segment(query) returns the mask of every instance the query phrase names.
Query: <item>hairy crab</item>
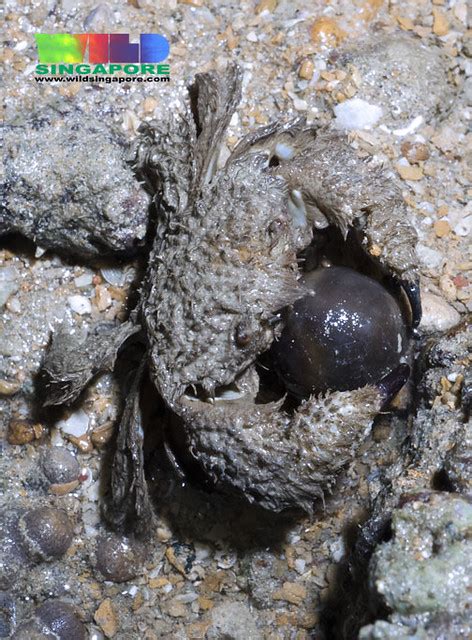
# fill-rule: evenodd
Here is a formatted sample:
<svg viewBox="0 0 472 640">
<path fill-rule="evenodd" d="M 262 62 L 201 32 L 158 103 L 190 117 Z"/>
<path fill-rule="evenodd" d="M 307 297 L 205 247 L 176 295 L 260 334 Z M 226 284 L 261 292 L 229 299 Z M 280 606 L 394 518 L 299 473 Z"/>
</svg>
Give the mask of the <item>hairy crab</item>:
<svg viewBox="0 0 472 640">
<path fill-rule="evenodd" d="M 377 413 L 408 379 L 408 366 L 400 363 L 378 379 L 356 388 L 330 389 L 321 395 L 315 387 L 297 405 L 287 409 L 283 398 L 263 400 L 257 361 L 281 335 L 286 310 L 308 294 L 301 280 L 300 261 L 310 262 L 307 256 L 319 236 L 330 229 L 352 245 L 378 272 L 398 282 L 410 302 L 410 324 L 418 324 L 420 313 L 415 257 L 416 236 L 398 188 L 384 171 L 360 160 L 340 132 L 308 125 L 301 119 L 282 124 L 276 122 L 242 138 L 221 170 L 216 169 L 221 143 L 240 97 L 241 79 L 236 66 L 223 73 L 198 74 L 189 91 L 190 101 L 183 115 L 142 126 L 136 154 L 136 169 L 151 189 L 158 212 L 152 249 L 137 305 L 128 321 L 118 327 L 97 326 L 83 339 L 56 332 L 41 373 L 48 405 L 72 402 L 97 372 L 112 369 L 119 350 L 132 335 L 143 335 L 147 348 L 126 398 L 118 434 L 112 474 L 112 518 L 118 526 L 131 519 L 146 522 L 151 514 L 144 472 L 138 393 L 145 369 L 149 366 L 151 378 L 182 435 L 189 456 L 213 482 L 239 490 L 247 499 L 275 512 L 292 507 L 311 511 L 313 500 L 333 484 L 337 474 L 362 443 Z"/>
</svg>

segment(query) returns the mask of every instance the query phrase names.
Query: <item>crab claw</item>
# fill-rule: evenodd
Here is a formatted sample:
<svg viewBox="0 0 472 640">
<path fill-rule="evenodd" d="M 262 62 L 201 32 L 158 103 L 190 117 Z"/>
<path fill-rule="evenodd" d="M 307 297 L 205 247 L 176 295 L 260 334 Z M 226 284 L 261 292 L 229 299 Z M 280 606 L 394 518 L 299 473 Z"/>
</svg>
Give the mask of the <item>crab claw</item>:
<svg viewBox="0 0 472 640">
<path fill-rule="evenodd" d="M 408 299 L 411 309 L 412 327 L 417 328 L 421 320 L 422 314 L 422 308 L 420 294 L 420 286 L 418 281 L 412 281 L 402 280 L 400 284 Z"/>
<path fill-rule="evenodd" d="M 406 383 L 410 375 L 410 367 L 406 364 L 401 364 L 382 378 L 376 385 L 379 392 L 383 400 L 382 407 L 383 408 L 387 405 Z"/>
</svg>

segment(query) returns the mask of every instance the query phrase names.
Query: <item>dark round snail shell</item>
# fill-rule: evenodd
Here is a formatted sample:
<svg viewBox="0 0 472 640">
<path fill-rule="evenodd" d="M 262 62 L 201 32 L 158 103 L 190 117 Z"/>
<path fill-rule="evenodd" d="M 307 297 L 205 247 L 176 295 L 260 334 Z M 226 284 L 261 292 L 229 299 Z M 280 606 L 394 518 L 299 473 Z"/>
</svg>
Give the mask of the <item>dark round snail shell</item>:
<svg viewBox="0 0 472 640">
<path fill-rule="evenodd" d="M 41 466 L 44 473 L 50 483 L 55 484 L 68 483 L 78 479 L 80 472 L 80 466 L 75 456 L 64 447 L 54 447 L 43 450 L 41 457 Z"/>
<path fill-rule="evenodd" d="M 69 604 L 56 600 L 52 600 L 46 602 L 36 610 L 33 618 L 20 625 L 12 637 L 16 640 L 23 640 L 55 638 L 59 640 L 85 640 L 86 636 L 86 631 L 85 626 L 79 616 L 75 607 Z"/>
<path fill-rule="evenodd" d="M 65 511 L 51 507 L 44 506 L 29 510 L 20 517 L 19 524 L 19 530 L 22 537 L 22 543 L 29 556 L 41 560 L 48 560 L 62 557 L 66 552 L 71 544 L 73 536 L 73 530 L 72 525 Z"/>
<path fill-rule="evenodd" d="M 297 301 L 283 312 L 284 326 L 280 338 L 273 343 L 271 351 L 275 366 L 287 389 L 297 397 L 307 397 L 311 394 L 333 390 L 351 390 L 376 382 L 399 364 L 406 345 L 406 328 L 399 305 L 393 296 L 378 282 L 349 268 L 341 267 L 328 267 L 318 269 L 305 275 L 302 282 L 307 288 L 307 295 Z"/>
<path fill-rule="evenodd" d="M 95 566 L 105 579 L 118 583 L 127 581 L 136 577 L 140 571 L 143 562 L 144 550 L 141 545 L 133 539 L 113 534 L 101 535 L 97 541 L 96 556 L 96 562 Z"/>
</svg>

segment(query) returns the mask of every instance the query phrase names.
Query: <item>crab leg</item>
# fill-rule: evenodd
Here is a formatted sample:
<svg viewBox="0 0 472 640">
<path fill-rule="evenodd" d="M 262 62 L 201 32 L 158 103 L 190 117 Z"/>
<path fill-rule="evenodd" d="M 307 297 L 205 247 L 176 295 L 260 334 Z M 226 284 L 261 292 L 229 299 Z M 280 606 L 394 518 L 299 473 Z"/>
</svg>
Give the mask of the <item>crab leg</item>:
<svg viewBox="0 0 472 640">
<path fill-rule="evenodd" d="M 59 405 L 72 403 L 95 376 L 102 372 L 113 370 L 117 355 L 124 343 L 133 335 L 140 331 L 140 326 L 129 321 L 119 326 L 108 323 L 100 323 L 91 328 L 85 336 L 78 333 L 73 334 L 62 328 L 53 335 L 52 342 L 43 362 L 39 383 L 43 393 L 43 406 Z"/>
<path fill-rule="evenodd" d="M 111 479 L 111 495 L 106 507 L 106 516 L 115 529 L 131 529 L 136 533 L 147 531 L 153 519 L 153 513 L 144 472 L 143 438 L 144 438 L 140 405 L 140 388 L 147 365 L 147 359 L 143 358 L 136 371 L 132 374 L 130 386 L 126 399 L 118 430 L 116 445 L 113 455 L 113 461 Z"/>
<path fill-rule="evenodd" d="M 277 403 L 250 405 L 242 403 L 205 403 L 197 400 L 183 399 L 175 409 L 183 419 L 189 450 L 208 476 L 216 483 L 233 487 L 241 491 L 251 501 L 275 512 L 290 508 L 298 508 L 311 513 L 314 496 L 323 497 L 323 491 L 332 487 L 338 471 L 352 458 L 369 431 L 375 417 L 385 404 L 403 385 L 408 377 L 409 369 L 408 365 L 401 365 L 377 384 L 350 391 L 329 393 L 324 397 L 311 397 L 302 403 L 293 415 L 286 414 Z"/>
</svg>

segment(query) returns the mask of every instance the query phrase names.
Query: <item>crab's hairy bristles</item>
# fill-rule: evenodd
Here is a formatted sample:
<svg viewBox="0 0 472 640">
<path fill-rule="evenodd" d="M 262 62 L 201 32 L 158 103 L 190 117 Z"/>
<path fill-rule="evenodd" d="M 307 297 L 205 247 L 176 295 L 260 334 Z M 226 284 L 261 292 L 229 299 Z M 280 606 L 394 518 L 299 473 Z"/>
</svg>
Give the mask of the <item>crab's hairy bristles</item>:
<svg viewBox="0 0 472 640">
<path fill-rule="evenodd" d="M 188 446 L 207 475 L 217 484 L 241 491 L 248 500 L 275 512 L 294 507 L 311 513 L 314 500 L 333 485 L 337 473 L 354 456 L 357 449 L 364 440 L 383 401 L 382 395 L 374 385 L 353 391 L 328 393 L 323 397 L 313 397 L 303 402 L 296 413 L 291 416 L 280 409 L 280 403 L 253 405 L 237 403 L 211 404 L 195 401 L 184 401 L 175 408 L 183 420 Z"/>
</svg>

